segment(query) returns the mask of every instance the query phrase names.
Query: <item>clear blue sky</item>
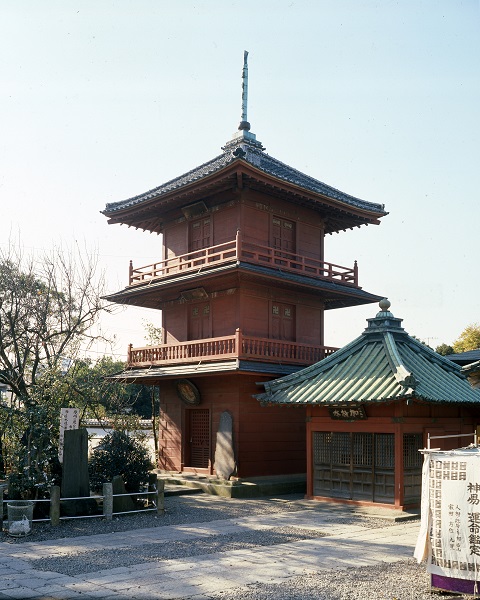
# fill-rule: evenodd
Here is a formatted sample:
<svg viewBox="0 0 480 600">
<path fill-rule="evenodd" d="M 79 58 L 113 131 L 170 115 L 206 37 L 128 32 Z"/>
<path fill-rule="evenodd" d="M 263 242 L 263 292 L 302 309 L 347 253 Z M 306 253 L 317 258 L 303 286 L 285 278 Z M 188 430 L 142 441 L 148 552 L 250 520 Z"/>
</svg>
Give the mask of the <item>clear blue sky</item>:
<svg viewBox="0 0 480 600">
<path fill-rule="evenodd" d="M 121 226 L 109 226 L 100 212 L 107 203 L 137 195 L 216 156 L 240 121 L 242 51 L 249 50 L 249 122 L 269 154 L 326 183 L 365 200 L 385 204 L 389 214 L 379 227 L 371 226 L 327 237 L 325 260 L 347 266 L 358 260 L 361 285 L 368 291 L 389 297 L 394 315 L 403 318 L 406 331 L 434 345 L 453 342 L 467 324 L 479 321 L 480 278 L 478 274 L 480 162 L 479 141 L 480 72 L 480 22 L 478 0 L 315 0 L 171 1 L 155 0 L 109 1 L 0 0 L 0 165 L 1 245 L 19 234 L 27 250 L 35 252 L 57 243 L 77 241 L 98 252 L 102 266 L 108 271 L 109 292 L 126 286 L 129 258 L 137 265 L 152 263 L 160 257 L 160 238 Z M 327 312 L 325 344 L 341 346 L 358 336 L 377 309 L 375 305 Z M 133 308 L 104 323 L 118 338 L 117 354 L 125 354 L 127 344 L 144 345 L 142 318 L 156 323 L 156 313 Z"/>
</svg>

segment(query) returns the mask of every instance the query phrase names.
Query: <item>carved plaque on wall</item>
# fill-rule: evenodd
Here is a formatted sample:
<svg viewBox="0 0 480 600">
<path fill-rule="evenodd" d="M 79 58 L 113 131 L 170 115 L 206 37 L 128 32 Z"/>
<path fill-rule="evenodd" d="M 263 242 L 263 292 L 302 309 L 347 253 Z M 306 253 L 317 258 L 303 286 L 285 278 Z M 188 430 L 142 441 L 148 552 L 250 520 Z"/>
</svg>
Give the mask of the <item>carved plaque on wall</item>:
<svg viewBox="0 0 480 600">
<path fill-rule="evenodd" d="M 186 404 L 190 406 L 199 405 L 201 402 L 201 398 L 200 393 L 196 386 L 190 381 L 186 379 L 180 379 L 175 382 L 177 393 L 181 400 Z"/>
<path fill-rule="evenodd" d="M 331 418 L 335 420 L 346 420 L 350 421 L 355 420 L 363 420 L 367 419 L 367 415 L 365 409 L 362 405 L 354 405 L 356 406 L 340 407 L 329 407 L 329 413 Z"/>
</svg>

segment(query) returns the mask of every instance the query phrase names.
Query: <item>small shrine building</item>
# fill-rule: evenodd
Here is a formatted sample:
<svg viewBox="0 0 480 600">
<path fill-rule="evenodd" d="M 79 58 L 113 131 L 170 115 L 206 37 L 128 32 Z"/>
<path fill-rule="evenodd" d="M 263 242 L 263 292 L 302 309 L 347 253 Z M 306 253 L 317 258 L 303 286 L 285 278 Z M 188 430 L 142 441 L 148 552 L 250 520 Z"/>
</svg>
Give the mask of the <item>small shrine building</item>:
<svg viewBox="0 0 480 600">
<path fill-rule="evenodd" d="M 354 341 L 317 363 L 288 376 L 263 383 L 265 391 L 255 396 L 265 407 L 292 406 L 306 407 L 307 477 L 307 498 L 330 499 L 346 502 L 383 504 L 398 509 L 419 506 L 421 498 L 421 476 L 423 456 L 418 450 L 427 446 L 427 436 L 450 436 L 442 441 L 444 450 L 461 446 L 464 439 L 455 436 L 475 432 L 480 416 L 480 391 L 472 388 L 460 367 L 409 335 L 389 310 L 390 302 L 384 298 L 380 303 L 380 312 L 368 321 L 367 329 Z"/>
</svg>

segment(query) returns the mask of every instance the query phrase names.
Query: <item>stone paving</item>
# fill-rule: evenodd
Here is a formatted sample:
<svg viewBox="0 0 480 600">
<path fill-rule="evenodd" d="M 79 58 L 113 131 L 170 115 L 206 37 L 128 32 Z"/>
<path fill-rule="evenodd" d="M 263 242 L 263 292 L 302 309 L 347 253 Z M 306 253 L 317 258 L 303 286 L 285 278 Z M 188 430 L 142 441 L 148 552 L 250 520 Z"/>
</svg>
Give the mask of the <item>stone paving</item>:
<svg viewBox="0 0 480 600">
<path fill-rule="evenodd" d="M 397 561 L 412 557 L 419 526 L 419 521 L 408 521 L 371 528 L 355 524 L 344 524 L 332 522 L 330 513 L 305 508 L 297 511 L 214 521 L 65 539 L 17 544 L 0 544 L 0 598 L 55 600 L 98 598 L 104 600 L 139 600 L 185 598 L 207 598 L 209 593 L 241 587 L 253 583 L 280 583 L 290 578 L 324 569 L 341 569 Z M 166 544 L 174 540 L 186 541 L 205 537 L 271 528 L 281 526 L 295 527 L 321 532 L 327 536 L 270 546 L 261 546 L 184 558 L 146 562 L 125 567 L 117 567 L 71 576 L 35 569 L 35 560 L 43 557 L 62 556 L 108 549 L 133 548 L 146 544 Z"/>
</svg>

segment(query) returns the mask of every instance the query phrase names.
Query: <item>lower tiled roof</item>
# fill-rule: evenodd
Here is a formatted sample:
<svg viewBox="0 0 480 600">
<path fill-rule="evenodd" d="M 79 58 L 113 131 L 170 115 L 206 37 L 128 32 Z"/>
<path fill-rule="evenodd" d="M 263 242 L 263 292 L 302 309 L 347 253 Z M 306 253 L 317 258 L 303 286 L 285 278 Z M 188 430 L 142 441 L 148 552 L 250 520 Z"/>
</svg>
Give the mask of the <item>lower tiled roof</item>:
<svg viewBox="0 0 480 600">
<path fill-rule="evenodd" d="M 191 377 L 219 373 L 237 372 L 263 374 L 275 376 L 289 374 L 299 370 L 299 366 L 274 363 L 266 363 L 234 359 L 220 362 L 200 362 L 196 364 L 171 365 L 167 366 L 153 366 L 141 368 L 127 369 L 121 372 L 109 376 L 109 378 L 126 382 L 136 382 L 152 380 L 163 378 L 182 377 Z"/>
<path fill-rule="evenodd" d="M 265 392 L 256 396 L 262 403 L 297 405 L 301 404 L 340 405 L 387 402 L 403 399 L 412 399 L 434 403 L 480 403 L 480 390 L 474 390 L 458 366 L 408 335 L 400 325 L 401 319 L 396 319 L 389 311 L 380 311 L 375 318 L 369 320 L 369 326 L 362 335 L 349 344 L 323 360 L 292 375 L 264 383 Z"/>
</svg>

